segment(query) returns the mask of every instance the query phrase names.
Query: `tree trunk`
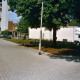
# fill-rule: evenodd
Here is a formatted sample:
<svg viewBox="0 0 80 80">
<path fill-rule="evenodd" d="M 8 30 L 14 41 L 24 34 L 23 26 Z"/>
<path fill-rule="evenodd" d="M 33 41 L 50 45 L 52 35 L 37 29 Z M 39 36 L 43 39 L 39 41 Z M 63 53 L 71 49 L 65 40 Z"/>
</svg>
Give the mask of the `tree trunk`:
<svg viewBox="0 0 80 80">
<path fill-rule="evenodd" d="M 56 36 L 57 30 L 57 28 L 55 28 L 57 27 L 53 28 L 53 47 L 56 47 L 56 42 L 57 38 Z"/>
</svg>

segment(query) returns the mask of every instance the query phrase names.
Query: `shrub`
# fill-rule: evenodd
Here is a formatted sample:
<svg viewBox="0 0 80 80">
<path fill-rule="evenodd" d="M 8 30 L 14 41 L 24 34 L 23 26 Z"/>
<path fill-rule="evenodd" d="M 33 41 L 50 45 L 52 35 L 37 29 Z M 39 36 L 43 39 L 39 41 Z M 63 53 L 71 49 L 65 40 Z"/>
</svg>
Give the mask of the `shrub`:
<svg viewBox="0 0 80 80">
<path fill-rule="evenodd" d="M 35 46 L 40 43 L 39 42 L 38 40 L 34 41 L 36 40 L 30 40 L 18 39 L 6 39 L 9 41 L 13 42 L 24 45 L 31 46 Z"/>
<path fill-rule="evenodd" d="M 3 35 L 9 35 L 9 31 L 7 30 L 5 30 L 0 33 Z"/>
</svg>

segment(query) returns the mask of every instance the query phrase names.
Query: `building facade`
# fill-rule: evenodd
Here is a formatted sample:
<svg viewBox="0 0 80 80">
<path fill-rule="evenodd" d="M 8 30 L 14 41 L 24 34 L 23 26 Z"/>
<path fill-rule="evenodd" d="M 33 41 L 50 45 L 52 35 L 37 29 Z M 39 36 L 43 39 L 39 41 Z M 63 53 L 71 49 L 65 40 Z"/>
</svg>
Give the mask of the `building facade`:
<svg viewBox="0 0 80 80">
<path fill-rule="evenodd" d="M 0 31 L 3 31 L 8 29 L 8 9 L 7 0 L 0 0 Z"/>
<path fill-rule="evenodd" d="M 9 32 L 13 33 L 13 32 L 17 30 L 18 24 L 19 23 L 13 23 L 13 21 L 8 21 L 8 28 Z"/>
<path fill-rule="evenodd" d="M 15 28 L 14 25 L 13 21 L 8 21 L 8 29 L 11 34 L 13 34 Z"/>
</svg>

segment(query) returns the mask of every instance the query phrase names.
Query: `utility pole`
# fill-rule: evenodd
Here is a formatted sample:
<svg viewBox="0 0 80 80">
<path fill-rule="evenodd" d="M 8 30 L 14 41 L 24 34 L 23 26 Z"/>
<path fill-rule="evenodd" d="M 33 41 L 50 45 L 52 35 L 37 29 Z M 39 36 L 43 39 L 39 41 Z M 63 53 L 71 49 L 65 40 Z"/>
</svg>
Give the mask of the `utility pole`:
<svg viewBox="0 0 80 80">
<path fill-rule="evenodd" d="M 42 26 L 43 14 L 43 0 L 37 0 L 42 3 L 41 14 L 41 20 L 40 31 L 40 37 L 39 48 L 39 55 L 41 55 L 41 46 L 42 34 Z"/>
</svg>

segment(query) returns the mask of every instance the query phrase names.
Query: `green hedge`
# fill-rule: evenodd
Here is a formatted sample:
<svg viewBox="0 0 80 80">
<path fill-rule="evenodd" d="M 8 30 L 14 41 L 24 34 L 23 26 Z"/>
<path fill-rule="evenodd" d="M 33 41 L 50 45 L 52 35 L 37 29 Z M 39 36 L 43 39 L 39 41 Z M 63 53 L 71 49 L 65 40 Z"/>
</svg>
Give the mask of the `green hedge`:
<svg viewBox="0 0 80 80">
<path fill-rule="evenodd" d="M 9 31 L 7 30 L 5 30 L 0 33 L 3 35 L 9 35 Z"/>
<path fill-rule="evenodd" d="M 29 46 L 32 45 L 36 45 L 36 47 L 39 43 L 39 41 L 37 40 L 29 40 L 17 39 L 6 39 L 6 40 L 20 44 Z"/>
<path fill-rule="evenodd" d="M 29 40 L 17 39 L 8 39 L 6 40 L 10 41 L 20 44 L 30 46 L 38 46 L 39 44 L 39 40 Z M 73 48 L 71 49 L 76 48 L 74 49 L 79 48 L 80 48 L 80 44 L 78 47 L 76 44 L 67 42 L 68 43 L 62 42 L 57 42 L 56 47 L 57 48 Z M 42 46 L 49 47 L 54 47 L 53 44 L 53 42 L 51 41 L 46 40 L 42 40 Z"/>
</svg>

